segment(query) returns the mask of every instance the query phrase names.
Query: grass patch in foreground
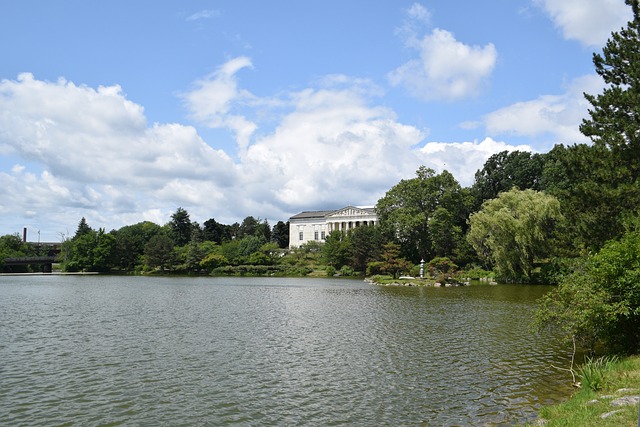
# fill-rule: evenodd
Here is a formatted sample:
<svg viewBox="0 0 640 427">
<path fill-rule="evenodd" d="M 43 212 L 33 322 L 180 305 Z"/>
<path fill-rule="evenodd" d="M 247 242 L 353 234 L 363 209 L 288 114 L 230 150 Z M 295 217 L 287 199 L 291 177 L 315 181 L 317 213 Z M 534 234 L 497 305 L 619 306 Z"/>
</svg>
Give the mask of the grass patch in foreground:
<svg viewBox="0 0 640 427">
<path fill-rule="evenodd" d="M 553 406 L 542 408 L 539 413 L 540 421 L 531 425 L 543 425 L 547 427 L 561 426 L 566 427 L 638 427 L 638 403 L 631 405 L 615 406 L 611 405 L 615 400 L 624 396 L 640 396 L 640 355 L 609 363 L 600 384 L 600 388 L 596 391 L 583 386 L 569 401 Z M 609 415 L 603 418 L 604 413 Z M 545 420 L 544 424 L 541 420 Z"/>
</svg>

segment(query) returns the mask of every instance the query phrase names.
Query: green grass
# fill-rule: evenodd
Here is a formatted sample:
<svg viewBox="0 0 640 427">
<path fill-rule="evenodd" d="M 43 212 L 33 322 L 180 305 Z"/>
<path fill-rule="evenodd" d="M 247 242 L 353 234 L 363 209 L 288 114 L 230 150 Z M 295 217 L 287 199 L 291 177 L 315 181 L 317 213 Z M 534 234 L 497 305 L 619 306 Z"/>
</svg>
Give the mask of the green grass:
<svg viewBox="0 0 640 427">
<path fill-rule="evenodd" d="M 638 427 L 638 405 L 621 406 L 615 407 L 610 404 L 612 400 L 625 395 L 640 395 L 640 356 L 617 360 L 612 358 L 588 361 L 578 372 L 584 382 L 582 373 L 586 366 L 586 375 L 591 377 L 587 381 L 593 380 L 596 390 L 584 386 L 568 401 L 557 405 L 542 408 L 539 413 L 540 418 L 546 420 L 545 427 Z M 602 419 L 600 415 L 619 410 L 615 415 Z M 622 389 L 636 389 L 632 392 L 618 392 Z"/>
</svg>

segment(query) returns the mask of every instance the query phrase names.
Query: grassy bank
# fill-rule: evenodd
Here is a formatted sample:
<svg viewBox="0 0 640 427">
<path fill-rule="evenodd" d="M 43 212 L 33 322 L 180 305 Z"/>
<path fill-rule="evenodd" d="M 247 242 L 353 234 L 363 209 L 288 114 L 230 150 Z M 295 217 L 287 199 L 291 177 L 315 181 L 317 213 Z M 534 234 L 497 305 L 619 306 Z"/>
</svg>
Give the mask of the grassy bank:
<svg viewBox="0 0 640 427">
<path fill-rule="evenodd" d="M 581 382 L 582 386 L 569 401 L 554 406 L 542 408 L 539 414 L 540 418 L 534 425 L 573 427 L 586 427 L 590 426 L 599 427 L 638 427 L 638 401 L 640 394 L 640 356 L 635 356 L 608 363 L 601 363 L 591 364 L 578 371 L 578 378 Z M 625 398 L 636 403 L 619 405 Z"/>
</svg>

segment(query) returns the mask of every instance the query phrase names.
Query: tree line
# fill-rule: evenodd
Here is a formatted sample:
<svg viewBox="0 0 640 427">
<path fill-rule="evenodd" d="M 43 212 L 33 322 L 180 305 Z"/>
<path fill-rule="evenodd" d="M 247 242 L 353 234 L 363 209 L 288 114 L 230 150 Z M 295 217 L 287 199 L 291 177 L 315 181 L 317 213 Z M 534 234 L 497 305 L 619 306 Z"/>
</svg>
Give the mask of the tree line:
<svg viewBox="0 0 640 427">
<path fill-rule="evenodd" d="M 609 39 L 601 54 L 593 54 L 594 68 L 607 85 L 602 94 L 584 94 L 591 105 L 588 118 L 584 119 L 579 130 L 593 141 L 589 144 L 557 144 L 548 153 L 503 152 L 492 155 L 476 173 L 472 186 L 463 188 L 447 170 L 439 173 L 421 166 L 413 178 L 402 180 L 386 192 L 376 205 L 380 226 L 358 227 L 347 233 L 332 231 L 323 242 L 314 241 L 288 251 L 289 225 L 281 221 L 271 227 L 267 221 L 249 216 L 240 223 L 225 225 L 210 219 L 201 225 L 190 220 L 188 211 L 179 207 L 163 227 L 147 221 L 109 232 L 92 229 L 82 218 L 74 236 L 62 242 L 61 264 L 66 271 L 162 271 L 219 274 L 258 274 L 305 275 L 320 269 L 330 275 L 379 274 L 417 274 L 420 263 L 425 261 L 428 275 L 446 277 L 458 271 L 491 271 L 502 282 L 543 283 L 558 285 L 542 302 L 536 318 L 540 327 L 559 327 L 572 339 L 588 347 L 603 345 L 617 351 L 640 352 L 640 67 L 640 12 L 637 0 L 626 0 L 633 10 L 633 20 Z M 0 237 L 0 255 L 11 256 L 26 250 L 15 235 Z"/>
<path fill-rule="evenodd" d="M 103 229 L 93 230 L 85 219 L 81 219 L 74 235 L 62 242 L 60 259 L 62 269 L 66 271 L 131 272 L 155 272 L 192 273 L 209 272 L 216 267 L 247 264 L 264 265 L 269 264 L 269 257 L 279 254 L 288 246 L 289 233 L 288 224 L 280 221 L 271 227 L 267 221 L 249 215 L 242 222 L 229 225 L 220 223 L 212 218 L 204 222 L 202 226 L 197 222 L 190 219 L 190 215 L 186 209 L 179 207 L 171 216 L 170 221 L 161 226 L 152 222 L 146 221 L 107 232 Z"/>
</svg>

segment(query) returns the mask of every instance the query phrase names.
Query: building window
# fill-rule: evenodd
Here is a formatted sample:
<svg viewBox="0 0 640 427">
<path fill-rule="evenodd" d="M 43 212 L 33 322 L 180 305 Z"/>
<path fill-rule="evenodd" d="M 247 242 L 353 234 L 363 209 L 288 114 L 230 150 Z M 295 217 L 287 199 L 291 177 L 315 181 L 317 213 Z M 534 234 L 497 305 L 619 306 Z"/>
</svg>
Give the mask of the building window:
<svg viewBox="0 0 640 427">
<path fill-rule="evenodd" d="M 301 230 L 301 232 L 299 232 L 299 239 L 301 242 L 304 238 L 304 234 Z"/>
<path fill-rule="evenodd" d="M 322 231 L 321 234 L 321 240 L 325 240 L 325 231 Z"/>
<path fill-rule="evenodd" d="M 318 240 L 318 231 L 315 231 L 314 234 L 314 240 Z"/>
</svg>

